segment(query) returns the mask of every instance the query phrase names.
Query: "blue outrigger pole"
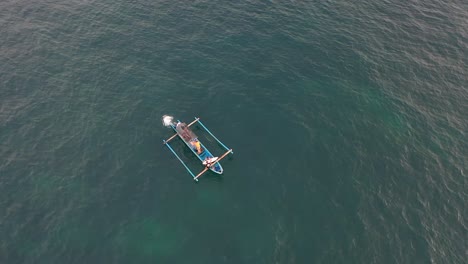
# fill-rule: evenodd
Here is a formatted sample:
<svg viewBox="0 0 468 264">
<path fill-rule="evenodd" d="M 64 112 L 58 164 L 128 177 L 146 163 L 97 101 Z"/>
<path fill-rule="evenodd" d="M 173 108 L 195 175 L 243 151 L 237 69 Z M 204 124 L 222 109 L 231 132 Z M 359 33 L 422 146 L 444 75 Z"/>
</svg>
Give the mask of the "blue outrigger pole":
<svg viewBox="0 0 468 264">
<path fill-rule="evenodd" d="M 230 150 L 230 149 L 221 142 L 217 137 L 213 135 L 209 129 L 204 125 L 203 124 L 199 119 L 200 118 L 195 117 L 195 118 L 202 127 L 217 141 L 222 147 L 228 151 Z M 231 154 L 233 154 L 233 151 L 231 150 Z"/>
<path fill-rule="evenodd" d="M 163 142 L 171 151 L 183 165 L 186 169 L 191 175 L 194 179 L 194 180 L 198 181 L 198 179 L 196 177 L 188 167 L 176 153 L 169 144 L 166 140 L 163 140 Z"/>
</svg>

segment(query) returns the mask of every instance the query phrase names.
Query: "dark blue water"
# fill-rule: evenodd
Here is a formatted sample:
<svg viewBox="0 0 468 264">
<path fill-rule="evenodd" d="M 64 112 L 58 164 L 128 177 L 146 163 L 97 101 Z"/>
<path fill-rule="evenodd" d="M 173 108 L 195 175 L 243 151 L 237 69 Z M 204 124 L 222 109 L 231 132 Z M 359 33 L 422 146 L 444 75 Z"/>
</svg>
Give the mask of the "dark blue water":
<svg viewBox="0 0 468 264">
<path fill-rule="evenodd" d="M 372 2 L 314 1 L 92 1 L 5 1 L 0 3 L 0 263 L 466 263 L 468 251 L 468 188 L 467 167 L 468 145 L 468 5 L 462 1 L 376 1 Z M 225 174 L 206 173 L 197 184 L 161 142 L 173 133 L 160 123 L 165 113 L 189 123 L 197 115 L 236 154 L 222 161 Z M 204 168 L 179 139 L 172 146 L 195 173 Z M 216 156 L 224 151 L 197 126 L 194 131 Z"/>
</svg>

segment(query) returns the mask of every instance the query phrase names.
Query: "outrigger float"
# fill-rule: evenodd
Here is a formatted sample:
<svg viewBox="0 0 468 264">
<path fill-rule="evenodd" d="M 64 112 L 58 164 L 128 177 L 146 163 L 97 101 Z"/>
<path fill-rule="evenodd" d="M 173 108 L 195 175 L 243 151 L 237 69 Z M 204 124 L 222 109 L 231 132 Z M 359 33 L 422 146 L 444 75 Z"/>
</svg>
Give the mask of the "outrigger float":
<svg viewBox="0 0 468 264">
<path fill-rule="evenodd" d="M 195 117 L 195 120 L 188 124 L 188 125 L 178 120 L 177 122 L 173 122 L 173 117 L 165 115 L 163 117 L 163 124 L 168 127 L 170 126 L 175 132 L 175 134 L 166 140 L 163 140 L 163 144 L 167 146 L 169 149 L 183 165 L 196 182 L 206 171 L 210 170 L 218 174 L 223 174 L 223 169 L 219 161 L 221 160 L 229 154 L 233 154 L 233 150 L 224 145 L 218 138 L 216 138 L 200 120 L 200 118 Z M 181 159 L 169 144 L 170 141 L 178 136 L 202 162 L 205 167 L 202 171 L 195 175 Z M 197 123 L 227 151 L 219 157 L 215 157 L 199 140 L 189 127 L 196 123 Z"/>
</svg>

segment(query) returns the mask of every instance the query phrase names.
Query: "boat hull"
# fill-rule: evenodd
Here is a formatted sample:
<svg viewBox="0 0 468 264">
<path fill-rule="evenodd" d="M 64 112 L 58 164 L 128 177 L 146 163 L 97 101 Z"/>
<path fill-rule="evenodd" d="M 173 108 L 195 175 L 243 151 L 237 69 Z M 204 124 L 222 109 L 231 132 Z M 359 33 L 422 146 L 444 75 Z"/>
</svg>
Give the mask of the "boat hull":
<svg viewBox="0 0 468 264">
<path fill-rule="evenodd" d="M 205 159 L 214 157 L 210 151 L 198 140 L 198 138 L 191 139 L 191 141 L 195 141 L 199 143 L 202 151 L 198 153 L 196 148 L 187 140 L 183 137 L 177 129 L 175 125 L 171 124 L 172 129 L 178 134 L 180 139 L 186 144 L 193 153 L 197 156 L 199 160 L 203 162 Z M 223 173 L 223 169 L 220 163 L 216 162 L 213 166 L 210 167 L 210 170 L 214 172 L 214 173 L 221 174 Z"/>
</svg>

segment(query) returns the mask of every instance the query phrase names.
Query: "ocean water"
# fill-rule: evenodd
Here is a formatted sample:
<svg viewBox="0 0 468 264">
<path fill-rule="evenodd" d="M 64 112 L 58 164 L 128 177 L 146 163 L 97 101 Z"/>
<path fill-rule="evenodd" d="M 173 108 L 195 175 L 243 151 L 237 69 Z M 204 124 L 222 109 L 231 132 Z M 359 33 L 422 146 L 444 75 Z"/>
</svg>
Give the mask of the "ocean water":
<svg viewBox="0 0 468 264">
<path fill-rule="evenodd" d="M 0 263 L 386 263 L 465 263 L 468 258 L 468 139 L 468 6 L 466 1 L 391 1 L 149 1 L 93 0 L 47 1 L 3 0 L 0 9 Z M 166 113 L 189 123 L 197 115 L 236 154 L 222 161 L 225 172 L 221 177 L 209 172 L 196 183 L 161 141 L 173 133 L 161 125 L 161 117 Z M 179 139 L 172 146 L 195 173 L 204 168 Z M 196 125 L 194 131 L 216 156 L 224 151 Z"/>
</svg>

